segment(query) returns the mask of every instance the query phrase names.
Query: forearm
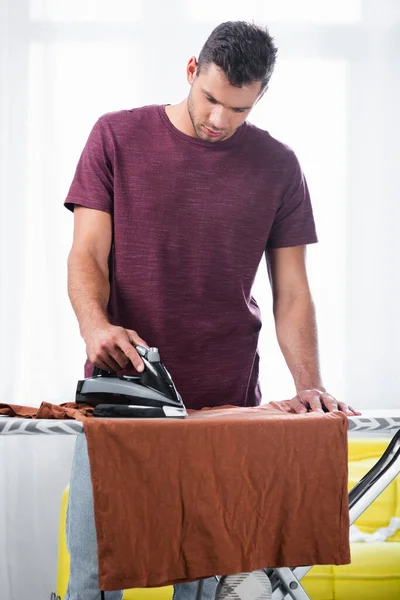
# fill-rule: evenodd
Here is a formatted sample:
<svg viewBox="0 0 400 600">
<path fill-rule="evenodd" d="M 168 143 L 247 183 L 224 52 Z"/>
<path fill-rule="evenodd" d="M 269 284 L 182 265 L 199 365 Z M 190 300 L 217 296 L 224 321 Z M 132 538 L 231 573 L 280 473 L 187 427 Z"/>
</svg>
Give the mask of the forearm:
<svg viewBox="0 0 400 600">
<path fill-rule="evenodd" d="M 81 334 L 84 338 L 86 332 L 90 329 L 94 327 L 109 323 L 107 316 L 107 307 L 110 291 L 108 276 L 108 268 L 102 268 L 93 256 L 88 252 L 79 252 L 72 249 L 68 258 L 68 294 L 73 308 L 78 320 Z"/>
<path fill-rule="evenodd" d="M 278 342 L 294 381 L 297 393 L 302 390 L 315 388 L 325 391 L 320 373 L 317 328 L 314 304 L 309 294 L 301 294 L 294 299 L 283 301 L 276 300 L 274 304 L 274 315 Z"/>
</svg>

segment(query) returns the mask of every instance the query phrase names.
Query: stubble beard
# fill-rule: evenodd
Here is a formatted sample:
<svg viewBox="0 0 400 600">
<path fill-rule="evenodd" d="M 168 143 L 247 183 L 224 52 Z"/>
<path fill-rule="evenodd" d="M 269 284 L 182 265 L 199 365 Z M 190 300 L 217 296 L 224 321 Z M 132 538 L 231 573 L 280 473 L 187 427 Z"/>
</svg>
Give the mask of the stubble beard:
<svg viewBox="0 0 400 600">
<path fill-rule="evenodd" d="M 199 133 L 199 131 L 196 125 L 195 117 L 194 113 L 193 104 L 191 96 L 191 89 L 187 100 L 188 113 L 195 133 L 198 138 L 202 139 L 202 137 Z"/>
</svg>

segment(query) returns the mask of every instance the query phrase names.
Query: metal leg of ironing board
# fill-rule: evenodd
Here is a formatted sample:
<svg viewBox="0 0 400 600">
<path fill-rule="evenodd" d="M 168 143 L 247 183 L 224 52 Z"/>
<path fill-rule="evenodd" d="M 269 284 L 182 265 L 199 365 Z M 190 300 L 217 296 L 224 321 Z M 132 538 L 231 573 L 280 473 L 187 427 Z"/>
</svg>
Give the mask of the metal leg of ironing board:
<svg viewBox="0 0 400 600">
<path fill-rule="evenodd" d="M 280 581 L 280 585 L 283 590 L 285 594 L 284 598 L 291 598 L 294 600 L 311 600 L 304 589 L 300 583 L 298 578 L 292 569 L 288 567 L 278 568 L 272 569 Z M 275 597 L 273 594 L 272 596 L 273 600 Z"/>
<path fill-rule="evenodd" d="M 388 447 L 382 456 L 370 470 L 352 489 L 349 494 L 350 523 L 352 524 L 395 478 L 400 472 L 400 430 L 398 430 L 392 439 Z M 287 581 L 290 581 L 293 574 L 298 582 L 313 566 L 303 566 L 305 567 L 265 569 L 266 574 L 268 575 L 271 581 L 273 591 L 272 596 L 272 600 L 287 600 L 292 597 L 295 600 L 301 600 L 309 597 L 305 595 L 304 588 L 291 589 L 287 587 Z"/>
<path fill-rule="evenodd" d="M 400 473 L 400 428 L 394 436 L 383 455 L 364 477 L 352 488 L 349 494 L 350 522 L 352 524 L 395 478 Z"/>
<path fill-rule="evenodd" d="M 202 579 L 200 579 L 197 585 L 196 596 L 195 600 L 201 600 L 204 586 L 204 580 Z"/>
</svg>

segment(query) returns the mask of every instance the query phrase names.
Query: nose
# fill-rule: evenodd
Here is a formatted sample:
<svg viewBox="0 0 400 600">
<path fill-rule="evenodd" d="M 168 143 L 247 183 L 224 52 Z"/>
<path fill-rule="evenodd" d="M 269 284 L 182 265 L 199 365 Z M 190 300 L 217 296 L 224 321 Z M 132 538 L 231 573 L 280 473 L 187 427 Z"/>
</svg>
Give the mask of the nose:
<svg viewBox="0 0 400 600">
<path fill-rule="evenodd" d="M 220 106 L 215 106 L 212 112 L 211 117 L 211 121 L 210 123 L 214 129 L 219 130 L 226 130 L 229 128 L 228 117 L 228 112 L 224 107 Z"/>
</svg>

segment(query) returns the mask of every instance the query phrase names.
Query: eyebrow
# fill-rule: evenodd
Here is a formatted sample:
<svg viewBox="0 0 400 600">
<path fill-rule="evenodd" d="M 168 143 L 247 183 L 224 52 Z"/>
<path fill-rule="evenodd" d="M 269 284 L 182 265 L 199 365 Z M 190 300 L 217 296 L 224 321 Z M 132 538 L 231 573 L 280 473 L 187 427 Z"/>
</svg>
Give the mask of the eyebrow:
<svg viewBox="0 0 400 600">
<path fill-rule="evenodd" d="M 216 100 L 206 89 L 202 88 L 202 90 L 208 97 L 214 101 L 219 104 L 222 104 Z M 252 108 L 252 106 L 249 106 L 245 107 L 227 107 L 230 108 L 233 110 L 248 110 Z"/>
</svg>

